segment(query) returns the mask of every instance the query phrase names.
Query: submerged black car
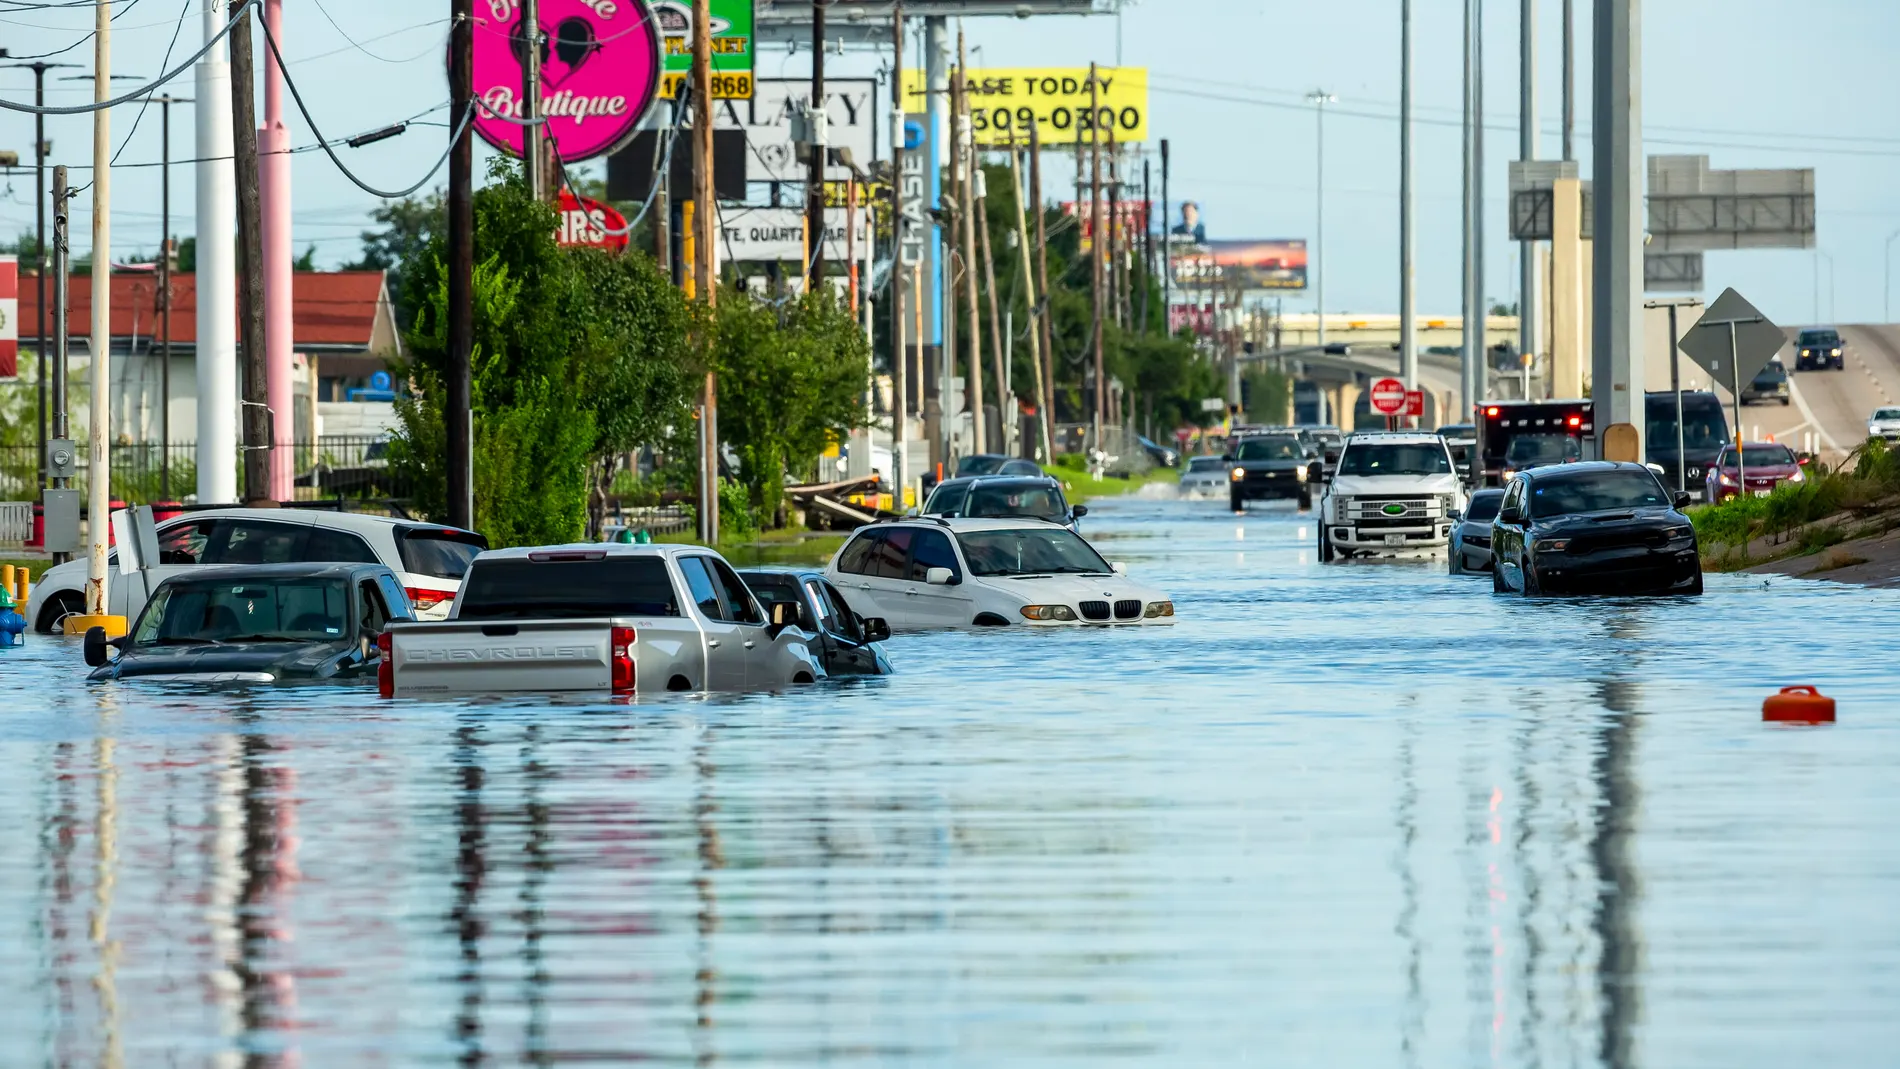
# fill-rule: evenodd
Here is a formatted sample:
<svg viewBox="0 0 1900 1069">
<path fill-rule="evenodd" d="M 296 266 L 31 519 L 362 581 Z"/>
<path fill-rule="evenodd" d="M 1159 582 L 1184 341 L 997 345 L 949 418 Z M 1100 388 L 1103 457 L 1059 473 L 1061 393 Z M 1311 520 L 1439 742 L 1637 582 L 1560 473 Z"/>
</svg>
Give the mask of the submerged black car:
<svg viewBox="0 0 1900 1069">
<path fill-rule="evenodd" d="M 1316 453 L 1294 432 L 1243 436 L 1228 455 L 1230 506 L 1234 511 L 1243 511 L 1248 500 L 1275 499 L 1295 499 L 1302 510 L 1311 508 L 1314 483 L 1319 481 L 1322 465 Z"/>
<path fill-rule="evenodd" d="M 1679 511 L 1688 504 L 1688 495 L 1667 490 L 1645 465 L 1596 461 L 1519 471 L 1509 482 L 1491 531 L 1494 591 L 1530 594 L 1701 594 L 1703 582 L 1696 536 L 1690 520 Z"/>
<path fill-rule="evenodd" d="M 930 491 L 920 514 L 952 517 L 991 518 L 1031 517 L 1078 529 L 1078 520 L 1089 512 L 1086 506 L 1069 504 L 1059 481 L 1045 474 L 1031 476 L 983 476 L 946 479 Z"/>
<path fill-rule="evenodd" d="M 94 628 L 85 638 L 85 655 L 93 681 L 132 680 L 262 684 L 356 679 L 373 677 L 381 659 L 376 642 L 389 621 L 410 619 L 412 612 L 402 586 L 388 567 L 371 564 L 287 564 L 194 569 L 189 575 L 167 579 L 158 586 L 126 637 L 108 642 L 102 629 Z"/>
<path fill-rule="evenodd" d="M 754 569 L 738 573 L 761 603 L 791 603 L 797 610 L 793 625 L 816 637 L 808 646 L 819 656 L 829 676 L 892 674 L 892 667 L 879 643 L 890 636 L 889 625 L 881 618 L 864 618 L 852 610 L 841 593 L 818 571 L 789 571 Z"/>
</svg>

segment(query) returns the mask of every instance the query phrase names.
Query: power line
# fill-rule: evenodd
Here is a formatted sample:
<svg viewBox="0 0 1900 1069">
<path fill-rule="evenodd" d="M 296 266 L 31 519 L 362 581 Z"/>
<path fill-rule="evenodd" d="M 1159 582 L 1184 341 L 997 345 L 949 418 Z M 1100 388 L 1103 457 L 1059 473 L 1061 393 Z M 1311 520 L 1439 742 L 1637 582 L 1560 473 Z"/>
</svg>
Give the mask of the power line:
<svg viewBox="0 0 1900 1069">
<path fill-rule="evenodd" d="M 162 87 L 195 64 L 230 33 L 239 18 L 245 17 L 258 0 L 239 0 L 231 19 L 202 47 L 188 59 L 146 86 L 110 100 L 77 106 L 59 107 L 38 107 L 0 98 L 0 109 L 38 115 L 69 115 L 88 114 L 113 107 L 149 94 Z"/>
</svg>

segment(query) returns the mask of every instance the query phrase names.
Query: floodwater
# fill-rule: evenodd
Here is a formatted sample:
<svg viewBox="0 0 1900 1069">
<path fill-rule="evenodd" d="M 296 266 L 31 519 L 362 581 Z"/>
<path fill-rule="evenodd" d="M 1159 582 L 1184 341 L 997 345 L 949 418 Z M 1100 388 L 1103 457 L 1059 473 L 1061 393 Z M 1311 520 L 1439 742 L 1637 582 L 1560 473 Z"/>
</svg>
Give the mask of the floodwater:
<svg viewBox="0 0 1900 1069">
<path fill-rule="evenodd" d="M 83 685 L 77 645 L 43 638 L 0 661 L 0 1066 L 378 1066 L 604 1064 L 811 1066 L 1758 1066 L 1891 1064 L 1900 1045 L 1900 750 L 1891 628 L 1900 594 L 1760 577 L 1712 577 L 1703 599 L 1526 602 L 1421 561 L 1314 565 L 1309 520 L 1277 507 L 1234 518 L 1221 502 L 1102 501 L 1085 525 L 1109 555 L 1175 595 L 1174 629 L 915 635 L 889 644 L 900 676 L 784 694 L 611 705 L 381 702 L 370 688 L 218 693 Z M 1759 723 L 1763 695 L 1805 681 L 1841 699 L 1838 725 L 1796 729 Z"/>
</svg>

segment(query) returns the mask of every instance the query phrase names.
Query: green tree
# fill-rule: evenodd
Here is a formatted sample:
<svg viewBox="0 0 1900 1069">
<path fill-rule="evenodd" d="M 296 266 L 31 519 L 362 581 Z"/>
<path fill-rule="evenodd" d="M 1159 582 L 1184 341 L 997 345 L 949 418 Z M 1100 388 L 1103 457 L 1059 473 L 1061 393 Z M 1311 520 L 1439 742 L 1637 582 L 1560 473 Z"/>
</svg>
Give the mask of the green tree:
<svg viewBox="0 0 1900 1069">
<path fill-rule="evenodd" d="M 317 270 L 315 263 L 316 247 L 313 242 L 307 248 L 304 253 L 293 262 L 293 271 L 313 271 Z"/>
<path fill-rule="evenodd" d="M 417 310 L 403 279 L 404 272 L 436 243 L 446 226 L 446 208 L 443 194 L 436 192 L 420 198 L 413 197 L 384 204 L 373 211 L 370 216 L 382 229 L 362 231 L 363 253 L 358 259 L 344 265 L 344 270 L 384 270 L 389 272 L 388 283 L 399 328 L 409 329 Z"/>
</svg>

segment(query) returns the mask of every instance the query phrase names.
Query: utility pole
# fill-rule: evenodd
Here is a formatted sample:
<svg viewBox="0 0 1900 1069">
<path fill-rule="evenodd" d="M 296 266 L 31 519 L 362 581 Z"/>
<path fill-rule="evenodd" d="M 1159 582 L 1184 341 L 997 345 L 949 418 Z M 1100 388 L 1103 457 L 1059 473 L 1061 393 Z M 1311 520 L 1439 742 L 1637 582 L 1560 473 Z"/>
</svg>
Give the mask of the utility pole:
<svg viewBox="0 0 1900 1069">
<path fill-rule="evenodd" d="M 468 529 L 474 528 L 472 392 L 474 218 L 473 213 L 472 124 L 463 122 L 472 107 L 473 0 L 451 0 L 452 18 L 449 37 L 450 125 L 452 139 L 449 158 L 447 298 L 447 366 L 445 432 L 447 508 L 449 525 Z"/>
<path fill-rule="evenodd" d="M 1170 141 L 1164 138 L 1160 142 L 1162 198 L 1163 205 L 1160 227 L 1161 248 L 1160 269 L 1162 279 L 1164 336 L 1172 336 L 1172 265 L 1171 242 L 1170 167 Z"/>
<path fill-rule="evenodd" d="M 234 171 L 237 191 L 238 217 L 237 275 L 239 292 L 239 332 L 243 363 L 242 411 L 245 503 L 256 507 L 274 504 L 270 483 L 270 456 L 273 448 L 268 405 L 268 384 L 258 128 L 255 115 L 252 9 L 247 8 L 233 27 L 229 37 Z"/>
<path fill-rule="evenodd" d="M 171 314 L 173 303 L 172 280 L 174 245 L 170 228 L 170 142 L 169 107 L 175 103 L 193 103 L 191 99 L 165 95 L 153 99 L 161 104 L 161 129 L 162 151 L 161 178 L 161 254 L 158 266 L 158 291 L 161 337 L 161 390 L 160 429 L 161 445 L 160 468 L 160 494 L 166 501 L 172 499 L 169 472 L 170 441 L 169 418 L 170 395 L 169 377 L 172 354 Z"/>
<path fill-rule="evenodd" d="M 1154 230 L 1152 214 L 1151 165 L 1144 151 L 1142 162 L 1142 215 L 1144 219 L 1143 248 L 1143 278 L 1139 296 L 1137 314 L 1140 333 L 1145 336 L 1149 331 L 1151 320 L 1149 298 L 1155 268 L 1154 249 Z"/>
<path fill-rule="evenodd" d="M 808 249 L 807 292 L 816 293 L 823 284 L 825 269 L 824 255 L 825 211 L 824 183 L 827 148 L 827 115 L 825 97 L 825 53 L 827 0 L 811 0 L 813 23 L 810 130 L 812 136 L 806 197 L 806 230 Z"/>
<path fill-rule="evenodd" d="M 1644 170 L 1641 113 L 1641 0 L 1596 0 L 1594 22 L 1593 127 L 1594 208 L 1592 372 L 1592 393 L 1600 458 L 1643 461 L 1646 429 L 1644 347 L 1641 305 L 1643 300 Z M 1630 426 L 1637 451 L 1633 457 L 1602 457 L 1602 442 L 1617 423 Z"/>
<path fill-rule="evenodd" d="M 893 382 L 892 465 L 893 511 L 901 515 L 905 510 L 904 497 L 909 477 L 907 450 L 908 426 L 908 388 L 906 340 L 906 271 L 914 273 L 918 266 L 906 264 L 906 229 L 910 222 L 905 213 L 905 114 L 903 97 L 905 24 L 901 1 L 893 12 L 893 69 L 891 83 L 891 141 L 892 149 L 891 215 L 894 249 L 890 279 L 892 320 L 890 360 Z"/>
<path fill-rule="evenodd" d="M 1563 22 L 1561 37 L 1562 127 L 1562 160 L 1574 162 L 1574 97 L 1575 91 L 1574 68 L 1574 20 L 1573 0 L 1562 0 L 1561 15 Z"/>
<path fill-rule="evenodd" d="M 51 436 L 53 440 L 69 440 L 67 390 L 69 355 L 68 281 L 70 248 L 69 235 L 69 191 L 66 166 L 54 166 L 52 192 L 54 219 L 53 255 L 54 289 L 53 359 L 51 389 Z M 50 478 L 51 488 L 65 490 L 70 488 L 70 479 L 62 476 Z M 69 554 L 57 552 L 52 555 L 54 564 L 66 563 Z"/>
<path fill-rule="evenodd" d="M 1337 96 L 1317 88 L 1306 96 L 1307 101 L 1314 104 L 1316 109 L 1316 221 L 1313 263 L 1316 303 L 1316 344 L 1323 349 L 1325 345 L 1324 254 L 1324 114 L 1326 105 L 1337 101 Z"/>
<path fill-rule="evenodd" d="M 110 345 L 110 293 L 111 289 L 110 192 L 111 165 L 110 108 L 99 106 L 93 112 L 92 290 L 91 299 L 88 506 L 89 568 L 85 590 L 86 626 L 106 626 L 109 638 L 124 634 L 124 620 L 108 620 L 108 545 L 110 538 Z M 110 0 L 96 0 L 94 102 L 101 106 L 111 96 L 110 75 L 112 17 Z"/>
<path fill-rule="evenodd" d="M 37 325 L 36 329 L 38 366 L 37 400 L 38 462 L 38 485 L 43 488 L 48 485 L 46 462 L 46 444 L 48 440 L 48 391 L 49 371 L 46 322 L 48 260 L 45 204 L 47 193 L 46 158 L 48 154 L 48 144 L 45 137 L 45 114 L 35 113 L 35 181 L 36 243 L 35 264 L 37 295 Z M 35 107 L 44 107 L 44 76 L 49 69 L 81 66 L 73 63 L 49 63 L 36 61 L 31 63 L 9 64 L 12 68 L 32 70 L 35 77 Z"/>
<path fill-rule="evenodd" d="M 1536 35 L 1535 0 L 1520 0 L 1520 134 L 1519 159 L 1532 162 L 1537 156 Z M 1533 239 L 1520 242 L 1519 355 L 1533 355 L 1537 352 L 1539 297 L 1537 244 Z"/>
<path fill-rule="evenodd" d="M 961 75 L 952 68 L 945 33 L 945 87 L 943 94 L 949 107 L 945 134 L 939 143 L 939 159 L 944 161 L 942 195 L 936 203 L 941 215 L 941 272 L 939 294 L 942 336 L 938 368 L 939 394 L 938 475 L 942 474 L 942 466 L 953 459 L 955 413 L 953 403 L 958 397 L 954 381 L 959 359 L 960 282 L 958 272 L 962 265 L 960 236 L 961 206 L 959 183 L 957 124 L 960 111 L 958 96 Z"/>
<path fill-rule="evenodd" d="M 1037 316 L 1044 379 L 1046 384 L 1048 408 L 1044 421 L 1046 441 L 1051 446 L 1044 463 L 1053 463 L 1052 428 L 1055 417 L 1055 398 L 1057 383 L 1054 375 L 1053 344 L 1053 329 L 1048 305 L 1050 292 L 1048 281 L 1046 215 L 1043 207 L 1039 124 L 1032 113 L 1029 129 L 1030 175 L 1030 208 L 1035 220 L 1035 292 L 1041 297 L 1042 307 Z"/>
<path fill-rule="evenodd" d="M 550 199 L 546 187 L 546 171 L 543 128 L 537 120 L 541 117 L 541 33 L 538 14 L 539 0 L 521 0 L 520 38 L 523 43 L 522 87 L 524 148 L 523 153 L 524 174 L 530 197 L 538 202 Z M 665 229 L 662 224 L 656 228 L 663 234 Z"/>
<path fill-rule="evenodd" d="M 264 338 L 271 443 L 269 496 L 281 502 L 294 499 L 293 444 L 295 436 L 295 395 L 293 381 L 293 313 L 292 180 L 289 131 L 285 119 L 284 72 L 275 53 L 265 49 L 265 116 L 260 134 L 259 172 L 265 329 Z M 276 40 L 283 41 L 282 0 L 264 0 L 262 15 L 266 31 Z"/>
<path fill-rule="evenodd" d="M 1120 221 L 1120 152 L 1114 129 L 1111 125 L 1107 132 L 1108 183 L 1106 197 L 1106 213 L 1098 224 L 1097 230 L 1098 240 L 1106 242 L 1105 251 L 1109 259 L 1105 274 L 1110 286 L 1110 303 L 1113 320 L 1119 329 L 1126 326 L 1126 307 L 1123 288 L 1125 268 Z"/>
<path fill-rule="evenodd" d="M 1094 385 L 1092 408 L 1092 448 L 1104 452 L 1102 437 L 1107 394 L 1105 376 L 1104 343 L 1104 316 L 1106 309 L 1106 281 L 1104 277 L 1104 244 L 1101 142 L 1099 134 L 1099 84 L 1096 64 L 1091 63 L 1089 76 L 1090 116 L 1087 126 L 1090 138 L 1090 218 L 1092 233 L 1091 252 L 1093 315 Z"/>
<path fill-rule="evenodd" d="M 993 363 L 995 390 L 999 416 L 999 449 L 1007 453 L 1014 438 L 1015 422 L 1012 418 L 1010 371 L 1005 355 L 1005 336 L 1002 328 L 993 258 L 992 239 L 988 218 L 986 192 L 986 177 L 979 168 L 973 167 L 977 182 L 976 208 L 974 216 L 988 299 L 991 356 Z"/>
<path fill-rule="evenodd" d="M 1412 0 L 1401 0 L 1400 175 L 1400 349 L 1401 379 L 1409 390 L 1418 389 L 1418 363 L 1416 325 L 1416 280 L 1415 259 L 1416 241 L 1415 192 L 1413 180 L 1413 75 Z"/>
<path fill-rule="evenodd" d="M 195 72 L 196 226 L 196 324 L 195 365 L 198 394 L 196 488 L 200 504 L 223 504 L 239 502 L 235 462 L 238 456 L 239 398 L 237 353 L 235 169 L 225 161 L 234 155 L 232 125 L 234 110 L 226 48 L 213 47 L 200 61 Z M 202 35 L 208 42 L 224 29 L 227 19 L 225 0 L 206 0 L 202 14 Z"/>
<path fill-rule="evenodd" d="M 1044 314 L 1039 308 L 1037 277 L 1031 262 L 1032 245 L 1029 238 L 1023 193 L 1021 161 L 1017 151 L 1012 130 L 1010 147 L 1012 188 L 1020 255 L 1019 261 L 1026 295 L 1026 304 L 1032 318 L 1029 334 L 1042 463 L 1053 463 L 1050 394 L 1042 359 L 1040 323 L 1034 322 Z"/>
<path fill-rule="evenodd" d="M 982 341 L 977 273 L 979 268 L 976 249 L 975 155 L 969 106 L 967 52 L 963 31 L 958 29 L 958 63 L 953 86 L 955 94 L 954 103 L 953 165 L 958 175 L 958 215 L 967 321 L 969 356 L 965 396 L 972 420 L 974 454 L 988 453 L 982 358 Z"/>
<path fill-rule="evenodd" d="M 692 87 L 695 116 L 693 135 L 695 293 L 709 317 L 716 303 L 716 247 L 717 211 L 714 175 L 711 64 L 710 0 L 694 0 L 692 24 L 693 37 Z M 716 372 L 711 368 L 709 344 L 709 360 L 703 388 L 701 429 L 703 446 L 699 509 L 702 540 L 711 545 L 719 538 L 719 451 Z"/>
</svg>

